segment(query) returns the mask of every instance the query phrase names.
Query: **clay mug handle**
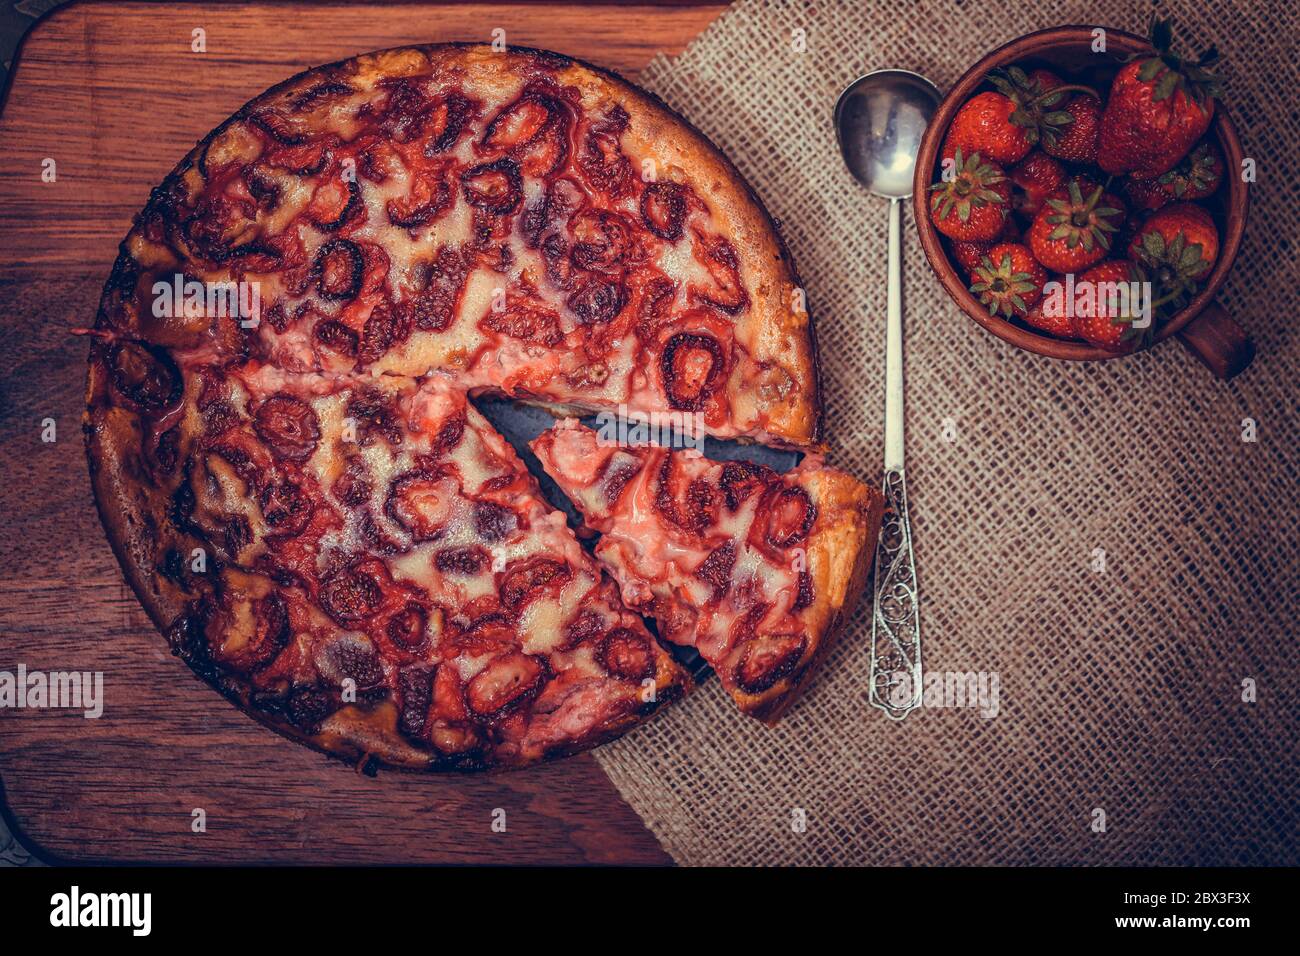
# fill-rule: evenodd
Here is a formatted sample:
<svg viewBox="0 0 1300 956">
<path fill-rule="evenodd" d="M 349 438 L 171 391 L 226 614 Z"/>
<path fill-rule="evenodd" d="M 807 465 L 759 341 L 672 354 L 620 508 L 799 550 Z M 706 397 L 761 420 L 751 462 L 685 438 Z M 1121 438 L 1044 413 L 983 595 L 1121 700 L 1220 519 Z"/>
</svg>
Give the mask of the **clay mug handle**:
<svg viewBox="0 0 1300 956">
<path fill-rule="evenodd" d="M 1180 341 L 1194 355 L 1219 379 L 1230 379 L 1248 367 L 1255 355 L 1255 344 L 1244 329 L 1216 302 L 1210 302 L 1196 317 L 1177 333 Z"/>
</svg>

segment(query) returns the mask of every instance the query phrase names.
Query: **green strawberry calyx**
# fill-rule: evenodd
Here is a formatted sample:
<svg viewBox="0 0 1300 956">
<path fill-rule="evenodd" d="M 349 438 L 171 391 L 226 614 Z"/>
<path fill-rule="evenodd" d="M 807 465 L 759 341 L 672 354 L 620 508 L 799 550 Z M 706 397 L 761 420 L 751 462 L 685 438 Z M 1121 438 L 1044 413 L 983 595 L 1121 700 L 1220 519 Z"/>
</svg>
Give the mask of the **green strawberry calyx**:
<svg viewBox="0 0 1300 956">
<path fill-rule="evenodd" d="M 1015 271 L 1011 254 L 1007 251 L 996 266 L 986 254 L 971 276 L 976 280 L 969 288 L 994 316 L 1001 314 L 1007 318 L 1027 313 L 1029 307 L 1022 296 L 1035 291 L 1038 287 L 1029 273 Z"/>
<path fill-rule="evenodd" d="M 1157 304 L 1153 301 L 1152 306 L 1153 320 L 1144 328 L 1139 328 L 1135 325 L 1138 316 L 1130 314 L 1112 315 L 1110 324 L 1126 326 L 1120 341 L 1140 347 L 1145 347 L 1152 344 L 1158 323 L 1154 319 Z M 1148 281 L 1147 274 L 1140 264 L 1129 262 L 1127 266 L 1127 278 L 1130 283 Z M 1117 311 L 1113 300 L 1107 303 L 1112 312 Z"/>
<path fill-rule="evenodd" d="M 1207 142 L 1203 142 L 1190 153 L 1176 166 L 1158 178 L 1158 182 L 1169 189 L 1176 198 L 1182 198 L 1189 188 L 1202 195 L 1213 190 L 1220 175 L 1219 162 L 1212 147 Z"/>
<path fill-rule="evenodd" d="M 1221 80 L 1210 71 L 1219 61 L 1218 51 L 1212 46 L 1194 61 L 1171 53 L 1172 39 L 1172 20 L 1153 17 L 1150 38 L 1156 55 L 1135 57 L 1139 64 L 1137 76 L 1141 82 L 1154 84 L 1152 102 L 1162 102 L 1180 91 L 1205 111 L 1210 100 L 1221 95 Z"/>
<path fill-rule="evenodd" d="M 1153 310 L 1177 311 L 1185 307 L 1200 289 L 1200 281 L 1210 269 L 1210 262 L 1203 257 L 1203 246 L 1199 243 L 1189 242 L 1181 228 L 1169 241 L 1160 231 L 1153 230 L 1142 234 L 1137 250 L 1139 261 L 1149 270 L 1154 287 Z"/>
<path fill-rule="evenodd" d="M 1069 84 L 1046 88 L 1039 79 L 1031 77 L 1019 66 L 995 69 L 988 76 L 989 82 L 1001 93 L 1009 98 L 1016 106 L 1010 117 L 1012 123 L 1026 129 L 1025 139 L 1031 146 L 1041 141 L 1054 146 L 1065 132 L 1063 128 L 1074 121 L 1074 117 L 1068 110 L 1060 108 L 1071 93 L 1080 92 L 1097 98 L 1096 90 L 1082 85 Z"/>
<path fill-rule="evenodd" d="M 1045 221 L 1055 227 L 1047 238 L 1052 241 L 1066 240 L 1067 248 L 1074 249 L 1081 244 L 1085 250 L 1091 251 L 1096 244 L 1108 252 L 1111 244 L 1109 234 L 1117 232 L 1119 228 L 1109 220 L 1121 216 L 1121 210 L 1108 206 L 1098 206 L 1105 187 L 1097 186 L 1085 201 L 1077 180 L 1073 179 L 1068 183 L 1068 200 L 1047 199 L 1046 204 L 1049 210 Z"/>
<path fill-rule="evenodd" d="M 967 223 L 973 209 L 988 205 L 997 205 L 1004 201 L 1001 195 L 989 187 L 1006 179 L 994 165 L 982 162 L 978 151 L 963 159 L 962 149 L 957 148 L 953 157 L 954 163 L 951 179 L 933 184 L 930 188 L 936 193 L 931 199 L 931 210 L 943 221 L 955 210 L 961 223 Z"/>
</svg>

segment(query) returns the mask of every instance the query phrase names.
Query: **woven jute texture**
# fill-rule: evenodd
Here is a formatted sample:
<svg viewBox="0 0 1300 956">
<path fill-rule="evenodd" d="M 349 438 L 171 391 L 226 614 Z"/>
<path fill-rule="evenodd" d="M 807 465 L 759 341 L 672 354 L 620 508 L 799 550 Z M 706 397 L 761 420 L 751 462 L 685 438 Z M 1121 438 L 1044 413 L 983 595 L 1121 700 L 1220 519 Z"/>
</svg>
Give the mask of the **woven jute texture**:
<svg viewBox="0 0 1300 956">
<path fill-rule="evenodd" d="M 984 332 L 949 301 L 925 261 L 908 215 L 904 225 L 908 477 L 922 604 L 925 665 L 930 672 L 995 672 L 1001 689 L 995 718 L 969 708 L 923 708 L 897 724 L 867 705 L 871 613 L 862 607 L 798 706 L 772 731 L 737 713 L 715 679 L 654 723 L 597 752 L 599 762 L 673 857 L 682 864 L 1300 864 L 1296 625 L 1300 608 L 1297 397 L 1297 157 L 1300 19 L 1292 2 L 1216 5 L 1167 3 L 1181 47 L 1197 51 L 1215 43 L 1225 57 L 1226 103 L 1258 171 L 1245 243 L 1220 301 L 1251 330 L 1260 350 L 1253 367 L 1229 384 L 1218 382 L 1177 343 L 1108 363 L 1069 364 L 1022 352 Z M 1123 2 L 739 2 L 680 56 L 655 61 L 640 80 L 702 129 L 734 160 L 783 226 L 817 321 L 832 462 L 868 480 L 879 480 L 882 453 L 886 203 L 865 194 L 842 168 L 830 120 L 834 100 L 847 81 L 871 68 L 900 67 L 922 72 L 944 89 L 985 52 L 1023 33 L 1061 24 L 1097 24 L 1145 34 L 1150 6 Z M 1243 441 L 1243 420 L 1256 422 L 1257 441 Z"/>
</svg>

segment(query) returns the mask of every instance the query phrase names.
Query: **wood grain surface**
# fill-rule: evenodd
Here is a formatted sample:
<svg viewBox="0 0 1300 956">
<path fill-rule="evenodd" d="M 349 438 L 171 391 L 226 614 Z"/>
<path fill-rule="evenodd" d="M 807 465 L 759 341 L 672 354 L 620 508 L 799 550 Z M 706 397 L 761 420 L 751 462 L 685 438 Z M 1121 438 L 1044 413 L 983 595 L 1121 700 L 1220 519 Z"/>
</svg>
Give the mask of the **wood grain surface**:
<svg viewBox="0 0 1300 956">
<path fill-rule="evenodd" d="M 0 773 L 9 819 L 27 844 L 64 861 L 666 863 L 668 858 L 589 756 L 518 773 L 449 777 L 386 773 L 371 779 L 264 730 L 198 682 L 170 654 L 122 579 L 93 508 L 79 430 L 87 346 L 69 330 L 89 325 L 118 243 L 150 190 L 198 138 L 258 92 L 302 69 L 372 49 L 417 42 L 488 39 L 499 26 L 511 44 L 552 48 L 633 75 L 657 52 L 676 53 L 721 12 L 718 6 L 414 4 L 380 8 L 346 4 L 80 4 L 62 8 L 39 23 L 23 42 L 0 123 L 0 671 L 102 671 L 105 703 L 99 720 L 60 710 L 0 710 Z M 207 53 L 190 52 L 192 30 L 206 32 Z M 42 161 L 55 161 L 56 182 L 42 182 Z M 56 441 L 42 442 L 44 420 L 56 423 Z M 492 829 L 495 810 L 505 811 L 505 833 Z M 197 809 L 204 810 L 207 832 L 193 832 Z"/>
</svg>

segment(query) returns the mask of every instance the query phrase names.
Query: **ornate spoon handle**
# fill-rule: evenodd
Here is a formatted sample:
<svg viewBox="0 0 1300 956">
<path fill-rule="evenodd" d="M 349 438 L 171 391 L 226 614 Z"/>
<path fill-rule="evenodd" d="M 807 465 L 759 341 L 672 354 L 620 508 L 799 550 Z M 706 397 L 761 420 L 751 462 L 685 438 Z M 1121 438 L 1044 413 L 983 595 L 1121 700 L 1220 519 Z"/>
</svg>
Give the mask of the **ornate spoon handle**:
<svg viewBox="0 0 1300 956">
<path fill-rule="evenodd" d="M 889 210 L 885 423 L 885 467 L 882 488 L 886 511 L 875 557 L 870 702 L 892 718 L 901 719 L 922 702 L 919 606 L 904 474 L 904 417 L 901 248 L 901 202 L 894 198 Z"/>
<path fill-rule="evenodd" d="M 921 703 L 922 682 L 919 603 L 903 468 L 886 470 L 882 488 L 885 504 L 885 513 L 875 559 L 870 688 L 870 703 L 895 719 L 901 719 Z"/>
</svg>

